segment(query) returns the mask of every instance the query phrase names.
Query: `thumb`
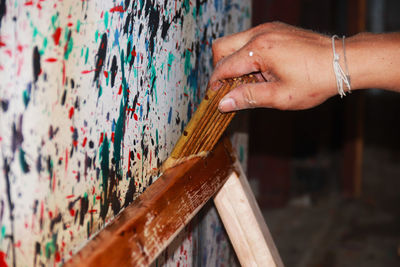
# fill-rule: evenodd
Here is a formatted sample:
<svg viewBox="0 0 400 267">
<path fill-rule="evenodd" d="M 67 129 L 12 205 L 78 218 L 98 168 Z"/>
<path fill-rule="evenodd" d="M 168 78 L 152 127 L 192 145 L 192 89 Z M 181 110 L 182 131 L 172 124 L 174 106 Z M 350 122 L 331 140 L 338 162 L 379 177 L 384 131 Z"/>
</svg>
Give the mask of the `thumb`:
<svg viewBox="0 0 400 267">
<path fill-rule="evenodd" d="M 261 82 L 263 83 L 244 84 L 239 86 L 227 94 L 220 102 L 218 107 L 221 112 L 228 112 L 245 109 L 260 107 L 269 107 L 271 108 L 276 106 L 276 103 L 279 97 L 278 94 L 279 86 L 280 86 L 278 82 Z"/>
</svg>

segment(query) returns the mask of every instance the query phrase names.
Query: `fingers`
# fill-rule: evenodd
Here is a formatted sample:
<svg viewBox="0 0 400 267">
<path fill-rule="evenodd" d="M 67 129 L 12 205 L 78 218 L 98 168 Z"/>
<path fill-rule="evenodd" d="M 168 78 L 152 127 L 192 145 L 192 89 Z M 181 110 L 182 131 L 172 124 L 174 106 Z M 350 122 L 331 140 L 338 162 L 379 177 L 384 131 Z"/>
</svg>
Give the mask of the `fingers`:
<svg viewBox="0 0 400 267">
<path fill-rule="evenodd" d="M 261 82 L 263 83 L 244 84 L 236 88 L 225 96 L 220 102 L 218 107 L 221 112 L 229 112 L 244 109 L 260 107 L 270 107 L 282 109 L 286 109 L 284 105 L 280 105 L 280 100 L 283 96 L 278 93 L 284 93 L 283 91 L 279 90 L 280 86 L 279 82 Z"/>
<path fill-rule="evenodd" d="M 214 66 L 223 58 L 230 55 L 238 50 L 244 46 L 253 36 L 253 31 L 255 30 L 249 30 L 245 31 L 234 34 L 216 39 L 213 43 L 212 47 L 213 55 L 213 64 Z"/>
<path fill-rule="evenodd" d="M 265 71 L 266 67 L 263 62 L 263 60 L 258 53 L 258 49 L 252 49 L 254 46 L 253 42 L 251 42 L 239 50 L 232 54 L 224 58 L 216 65 L 213 73 L 210 79 L 210 83 L 211 85 L 223 79 L 237 77 L 254 72 Z"/>
</svg>

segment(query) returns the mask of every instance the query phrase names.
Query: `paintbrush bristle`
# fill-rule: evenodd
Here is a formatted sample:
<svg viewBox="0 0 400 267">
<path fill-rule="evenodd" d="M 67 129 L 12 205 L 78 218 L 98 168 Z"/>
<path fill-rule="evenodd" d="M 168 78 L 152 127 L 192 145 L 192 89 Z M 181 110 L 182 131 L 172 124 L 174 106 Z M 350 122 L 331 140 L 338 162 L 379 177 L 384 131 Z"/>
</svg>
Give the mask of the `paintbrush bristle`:
<svg viewBox="0 0 400 267">
<path fill-rule="evenodd" d="M 257 78 L 251 74 L 236 78 L 227 79 L 222 81 L 222 87 L 217 91 L 215 91 L 208 89 L 205 96 L 190 120 L 168 159 L 164 163 L 162 167 L 162 171 L 174 166 L 187 159 L 197 155 L 198 156 L 205 155 L 210 151 L 211 151 L 235 115 L 235 112 L 225 113 L 221 113 L 218 109 L 219 102 L 226 94 L 238 86 L 245 83 L 253 83 L 257 82 Z"/>
</svg>

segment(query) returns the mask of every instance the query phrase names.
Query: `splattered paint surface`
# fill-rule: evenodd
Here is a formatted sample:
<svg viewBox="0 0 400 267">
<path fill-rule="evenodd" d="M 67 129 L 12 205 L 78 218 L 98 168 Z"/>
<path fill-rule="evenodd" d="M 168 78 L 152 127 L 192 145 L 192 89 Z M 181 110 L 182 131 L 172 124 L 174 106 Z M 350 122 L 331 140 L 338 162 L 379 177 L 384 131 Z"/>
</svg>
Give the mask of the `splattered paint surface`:
<svg viewBox="0 0 400 267">
<path fill-rule="evenodd" d="M 12 1 L 0 0 L 0 170 L 0 266 L 60 265 L 77 250 L 154 181 L 156 170 L 167 157 L 203 95 L 212 64 L 211 45 L 213 39 L 249 27 L 250 5 L 239 0 L 223 1 L 168 1 L 132 0 L 116 1 L 48 1 L 40 0 Z M 190 250 L 193 244 L 189 239 L 193 235 L 189 232 L 183 243 Z M 181 258 L 172 257 L 172 262 L 179 262 Z"/>
</svg>

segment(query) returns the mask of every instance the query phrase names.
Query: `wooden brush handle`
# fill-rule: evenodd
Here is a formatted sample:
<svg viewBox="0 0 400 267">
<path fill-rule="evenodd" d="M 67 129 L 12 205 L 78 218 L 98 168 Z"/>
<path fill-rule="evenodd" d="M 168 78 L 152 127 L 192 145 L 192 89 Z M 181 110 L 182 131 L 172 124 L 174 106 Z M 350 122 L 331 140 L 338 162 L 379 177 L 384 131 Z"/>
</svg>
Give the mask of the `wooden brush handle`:
<svg viewBox="0 0 400 267">
<path fill-rule="evenodd" d="M 253 83 L 257 82 L 257 79 L 254 75 L 250 74 L 241 77 L 228 79 L 222 81 L 223 85 L 218 91 L 215 91 L 208 89 L 202 101 L 198 107 L 192 118 L 189 122 L 174 148 L 169 158 L 164 163 L 162 167 L 163 171 L 177 164 L 184 159 L 200 154 L 211 151 L 235 115 L 235 112 L 227 113 L 221 113 L 218 109 L 219 102 L 226 94 L 238 86 L 245 83 Z"/>
</svg>

